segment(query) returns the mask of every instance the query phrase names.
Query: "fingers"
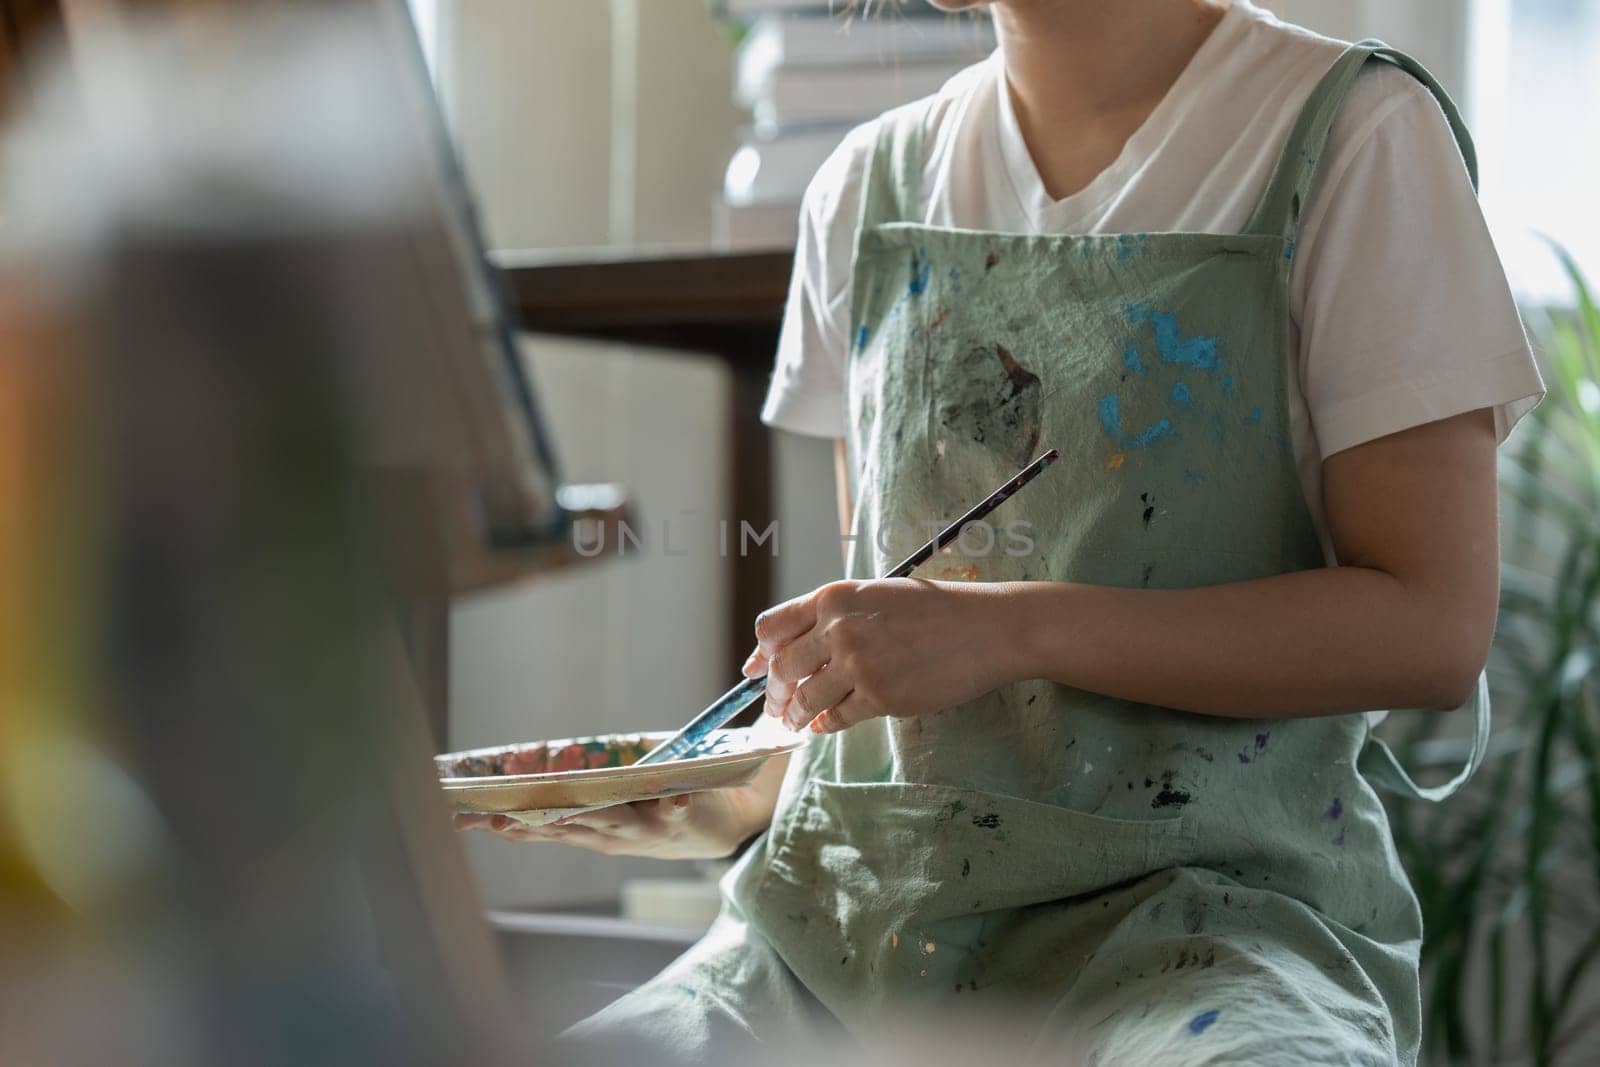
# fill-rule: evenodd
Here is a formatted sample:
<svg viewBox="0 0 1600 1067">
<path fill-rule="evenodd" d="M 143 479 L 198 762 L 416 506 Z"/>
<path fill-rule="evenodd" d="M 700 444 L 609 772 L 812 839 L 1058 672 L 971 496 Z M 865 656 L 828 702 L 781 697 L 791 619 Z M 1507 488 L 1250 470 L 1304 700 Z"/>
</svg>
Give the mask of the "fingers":
<svg viewBox="0 0 1600 1067">
<path fill-rule="evenodd" d="M 798 687 L 785 712 L 785 723 L 792 729 L 798 729 L 815 720 L 817 716 L 846 700 L 853 691 L 853 684 L 843 673 L 828 666 L 813 674 Z"/>
<path fill-rule="evenodd" d="M 877 717 L 879 711 L 872 703 L 859 693 L 853 692 L 836 705 L 827 709 L 813 719 L 810 724 L 810 729 L 817 733 L 835 733 L 870 718 Z"/>
<path fill-rule="evenodd" d="M 819 589 L 768 609 L 756 618 L 755 629 L 759 652 L 770 663 L 778 649 L 809 630 L 815 625 Z"/>
<path fill-rule="evenodd" d="M 759 678 L 768 673 L 768 662 L 758 646 L 749 656 L 741 668 L 741 673 L 747 678 Z"/>
<path fill-rule="evenodd" d="M 819 629 L 813 628 L 780 649 L 769 661 L 768 679 L 765 697 L 767 715 L 786 716 L 791 698 L 800 682 L 818 671 L 828 662 L 829 654 L 823 635 Z"/>
</svg>

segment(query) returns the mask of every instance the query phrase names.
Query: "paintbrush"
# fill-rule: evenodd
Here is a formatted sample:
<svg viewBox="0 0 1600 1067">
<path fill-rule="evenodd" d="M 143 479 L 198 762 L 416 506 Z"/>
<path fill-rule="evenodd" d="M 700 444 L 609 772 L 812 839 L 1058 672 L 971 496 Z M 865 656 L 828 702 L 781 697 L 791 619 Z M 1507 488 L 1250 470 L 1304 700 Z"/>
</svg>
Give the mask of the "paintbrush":
<svg viewBox="0 0 1600 1067">
<path fill-rule="evenodd" d="M 686 757 L 713 731 L 721 727 L 762 696 L 767 686 L 767 676 L 743 680 L 714 701 L 673 736 L 637 760 L 637 764 L 659 763 Z M 1059 451 L 1051 449 L 1039 457 L 959 518 L 947 526 L 885 575 L 886 578 L 903 578 L 955 540 L 966 526 L 985 517 L 1060 457 Z"/>
</svg>

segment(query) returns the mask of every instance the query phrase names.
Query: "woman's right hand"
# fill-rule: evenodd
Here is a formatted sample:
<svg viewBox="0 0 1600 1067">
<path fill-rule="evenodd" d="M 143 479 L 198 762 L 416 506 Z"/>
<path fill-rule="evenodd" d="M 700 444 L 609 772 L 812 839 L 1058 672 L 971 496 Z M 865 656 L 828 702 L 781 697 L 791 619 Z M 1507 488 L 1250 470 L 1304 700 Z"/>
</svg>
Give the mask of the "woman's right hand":
<svg viewBox="0 0 1600 1067">
<path fill-rule="evenodd" d="M 728 856 L 738 845 L 770 824 L 788 757 L 768 759 L 754 779 L 742 786 L 623 804 L 574 815 L 544 826 L 534 828 L 502 814 L 456 814 L 456 829 L 481 829 L 509 840 L 561 842 L 610 855 L 648 856 L 665 859 L 708 859 Z"/>
</svg>

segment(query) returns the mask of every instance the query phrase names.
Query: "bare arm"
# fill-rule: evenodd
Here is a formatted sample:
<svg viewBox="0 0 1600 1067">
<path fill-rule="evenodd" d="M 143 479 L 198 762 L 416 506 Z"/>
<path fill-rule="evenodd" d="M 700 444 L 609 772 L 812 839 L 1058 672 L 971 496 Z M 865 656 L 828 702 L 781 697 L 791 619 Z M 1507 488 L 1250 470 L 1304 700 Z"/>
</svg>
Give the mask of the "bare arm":
<svg viewBox="0 0 1600 1067">
<path fill-rule="evenodd" d="M 1128 589 L 1070 583 L 951 583 L 914 580 L 833 583 L 765 614 L 758 627 L 764 661 L 773 661 L 768 712 L 830 731 L 878 714 L 911 715 L 941 710 L 1008 682 L 1039 677 L 1129 700 L 1236 718 L 1304 716 L 1386 707 L 1454 708 L 1465 701 L 1487 656 L 1499 595 L 1494 437 L 1491 413 L 1480 410 L 1385 437 L 1331 456 L 1323 466 L 1326 511 L 1340 566 L 1191 589 Z"/>
</svg>

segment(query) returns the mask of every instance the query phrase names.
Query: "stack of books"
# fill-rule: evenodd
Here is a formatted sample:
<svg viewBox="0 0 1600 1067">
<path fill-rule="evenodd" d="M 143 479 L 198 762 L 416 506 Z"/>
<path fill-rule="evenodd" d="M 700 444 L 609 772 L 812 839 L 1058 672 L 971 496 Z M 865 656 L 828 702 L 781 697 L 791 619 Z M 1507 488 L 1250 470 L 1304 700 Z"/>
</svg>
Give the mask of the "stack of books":
<svg viewBox="0 0 1600 1067">
<path fill-rule="evenodd" d="M 838 0 L 831 7 L 826 0 L 724 0 L 717 8 L 723 18 L 744 27 L 736 58 L 733 91 L 735 102 L 752 113 L 752 122 L 741 130 L 741 142 L 726 170 L 722 200 L 717 209 L 717 245 L 728 249 L 794 246 L 800 199 L 813 174 L 852 127 L 903 103 L 935 92 L 952 74 L 986 56 L 994 47 L 992 24 L 984 17 L 942 15 L 923 0 L 883 5 L 880 0 L 859 0 L 852 10 Z"/>
</svg>

